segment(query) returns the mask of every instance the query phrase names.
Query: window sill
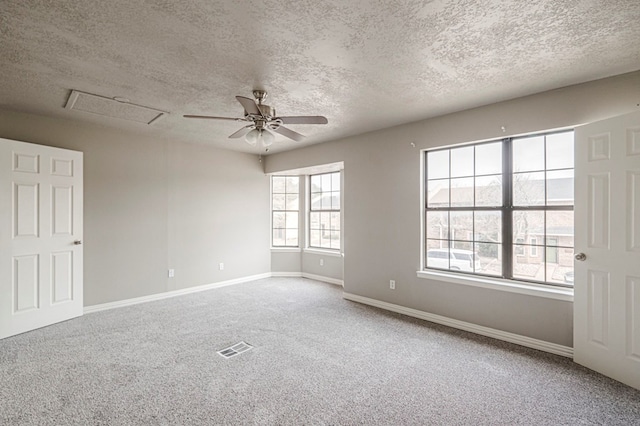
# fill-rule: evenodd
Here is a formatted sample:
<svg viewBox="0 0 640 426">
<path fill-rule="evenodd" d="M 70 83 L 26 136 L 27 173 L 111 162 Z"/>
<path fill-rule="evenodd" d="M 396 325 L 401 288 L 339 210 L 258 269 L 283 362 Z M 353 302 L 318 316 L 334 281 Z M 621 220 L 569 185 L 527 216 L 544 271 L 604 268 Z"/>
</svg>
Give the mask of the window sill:
<svg viewBox="0 0 640 426">
<path fill-rule="evenodd" d="M 303 250 L 305 254 L 306 253 L 321 255 L 333 257 L 343 257 L 343 253 L 342 253 L 338 250 L 330 250 L 311 248 L 306 248 Z"/>
<path fill-rule="evenodd" d="M 278 253 L 298 253 L 302 250 L 298 247 L 271 247 L 271 252 Z"/>
<path fill-rule="evenodd" d="M 573 302 L 573 297 L 574 293 L 572 288 L 564 288 L 534 284 L 496 278 L 481 277 L 475 276 L 464 276 L 457 274 L 435 271 L 423 270 L 425 271 L 417 271 L 417 277 L 421 278 L 472 286 L 515 293 L 535 296 L 557 300 Z"/>
</svg>

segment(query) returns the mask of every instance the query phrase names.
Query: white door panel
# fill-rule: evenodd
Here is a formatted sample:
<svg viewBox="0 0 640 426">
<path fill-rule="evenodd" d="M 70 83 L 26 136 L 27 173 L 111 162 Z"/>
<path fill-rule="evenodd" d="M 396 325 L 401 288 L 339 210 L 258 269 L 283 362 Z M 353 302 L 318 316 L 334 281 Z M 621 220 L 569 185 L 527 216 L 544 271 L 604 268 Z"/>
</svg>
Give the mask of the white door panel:
<svg viewBox="0 0 640 426">
<path fill-rule="evenodd" d="M 0 201 L 4 207 L 0 213 L 0 339 L 81 315 L 83 307 L 82 246 L 73 243 L 82 239 L 82 153 L 4 139 L 0 139 Z"/>
<path fill-rule="evenodd" d="M 640 267 L 640 199 L 640 113 L 636 112 L 576 128 L 576 202 L 575 207 L 576 251 L 586 253 L 586 260 L 575 263 L 574 327 L 574 358 L 577 362 L 627 384 L 640 389 Z"/>
</svg>

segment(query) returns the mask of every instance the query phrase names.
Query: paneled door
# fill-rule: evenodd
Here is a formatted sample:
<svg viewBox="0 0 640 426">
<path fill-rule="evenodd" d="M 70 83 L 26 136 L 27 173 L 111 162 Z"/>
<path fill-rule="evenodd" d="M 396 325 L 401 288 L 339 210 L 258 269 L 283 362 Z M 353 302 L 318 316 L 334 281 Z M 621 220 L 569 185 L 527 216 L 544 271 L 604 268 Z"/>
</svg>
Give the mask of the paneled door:
<svg viewBox="0 0 640 426">
<path fill-rule="evenodd" d="M 640 390 L 640 111 L 583 126 L 576 129 L 576 160 L 575 241 L 576 247 L 574 313 L 574 361 Z"/>
<path fill-rule="evenodd" d="M 81 152 L 60 149 L 4 139 L 0 139 L 0 243 L 0 339 L 82 315 L 83 307 L 83 253 L 82 246 L 83 220 L 83 157 Z"/>
</svg>

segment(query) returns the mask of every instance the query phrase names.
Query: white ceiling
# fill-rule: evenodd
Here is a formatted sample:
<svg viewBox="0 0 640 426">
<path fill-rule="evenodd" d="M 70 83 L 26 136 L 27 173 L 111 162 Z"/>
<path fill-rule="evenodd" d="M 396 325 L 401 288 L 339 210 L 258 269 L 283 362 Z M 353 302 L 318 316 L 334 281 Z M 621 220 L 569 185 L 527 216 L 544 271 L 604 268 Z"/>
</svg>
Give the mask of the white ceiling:
<svg viewBox="0 0 640 426">
<path fill-rule="evenodd" d="M 251 96 L 252 88 L 269 90 L 268 103 L 281 115 L 325 115 L 329 125 L 288 125 L 309 138 L 297 143 L 278 135 L 270 153 L 348 136 L 555 88 L 640 69 L 640 0 L 423 0 L 263 0 L 259 1 L 173 0 L 70 0 L 53 2 L 42 0 L 1 0 L 0 7 L 0 108 L 93 122 L 148 134 L 247 152 L 259 152 L 240 139 L 231 140 L 226 137 L 243 125 L 237 122 L 188 120 L 182 114 L 194 114 L 241 117 L 242 109 L 233 96 Z M 110 97 L 126 97 L 134 103 L 169 112 L 167 116 L 150 125 L 63 109 L 72 89 Z"/>
</svg>

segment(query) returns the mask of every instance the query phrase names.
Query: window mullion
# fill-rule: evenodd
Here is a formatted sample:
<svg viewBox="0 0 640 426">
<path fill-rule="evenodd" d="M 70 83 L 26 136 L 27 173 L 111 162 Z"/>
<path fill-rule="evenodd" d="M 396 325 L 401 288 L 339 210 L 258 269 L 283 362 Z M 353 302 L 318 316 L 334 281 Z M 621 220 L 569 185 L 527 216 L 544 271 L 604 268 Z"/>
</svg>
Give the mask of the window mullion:
<svg viewBox="0 0 640 426">
<path fill-rule="evenodd" d="M 512 181 L 512 138 L 503 140 L 503 203 L 502 214 L 503 231 L 502 240 L 502 276 L 507 279 L 512 279 L 513 255 L 513 243 L 512 239 L 513 235 L 513 194 L 512 190 L 513 186 Z"/>
</svg>

